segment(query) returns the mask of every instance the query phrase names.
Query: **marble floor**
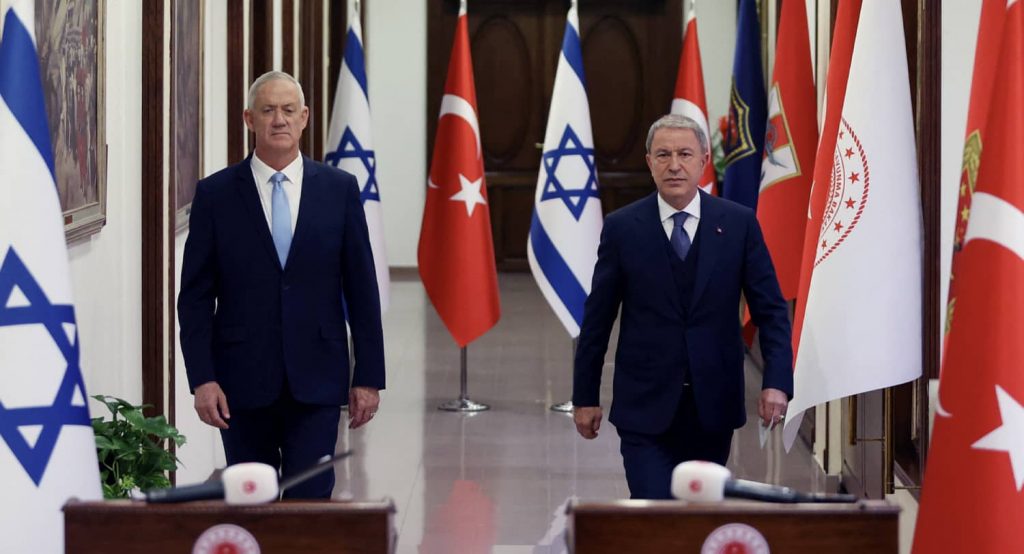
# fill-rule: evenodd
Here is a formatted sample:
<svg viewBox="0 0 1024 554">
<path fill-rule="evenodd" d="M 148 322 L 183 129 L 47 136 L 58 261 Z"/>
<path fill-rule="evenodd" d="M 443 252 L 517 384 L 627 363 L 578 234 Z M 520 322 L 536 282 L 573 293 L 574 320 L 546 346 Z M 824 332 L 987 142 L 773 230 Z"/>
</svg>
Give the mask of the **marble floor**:
<svg viewBox="0 0 1024 554">
<path fill-rule="evenodd" d="M 564 525 L 560 507 L 572 497 L 600 500 L 628 498 L 615 429 L 605 421 L 598 438 L 589 442 L 577 436 L 570 416 L 549 410 L 549 405 L 570 399 L 572 341 L 548 307 L 529 274 L 501 274 L 500 280 L 502 316 L 497 326 L 468 348 L 469 398 L 489 405 L 491 410 L 470 415 L 439 411 L 436 406 L 459 395 L 459 351 L 428 301 L 419 281 L 403 280 L 391 283 L 391 307 L 384 319 L 388 385 L 375 420 L 360 430 L 339 429 L 339 448 L 352 448 L 356 454 L 337 467 L 336 498 L 373 499 L 392 498 L 397 508 L 398 553 L 562 553 L 560 533 Z M 755 417 L 751 416 L 746 427 L 736 433 L 729 465 L 735 476 L 813 491 L 823 490 L 825 478 L 800 440 L 788 455 L 781 447 L 781 430 L 775 430 L 764 449 L 760 449 Z M 748 414 L 755 414 L 760 377 L 748 360 Z M 607 364 L 601 403 L 607 408 L 611 395 L 611 363 Z"/>
</svg>

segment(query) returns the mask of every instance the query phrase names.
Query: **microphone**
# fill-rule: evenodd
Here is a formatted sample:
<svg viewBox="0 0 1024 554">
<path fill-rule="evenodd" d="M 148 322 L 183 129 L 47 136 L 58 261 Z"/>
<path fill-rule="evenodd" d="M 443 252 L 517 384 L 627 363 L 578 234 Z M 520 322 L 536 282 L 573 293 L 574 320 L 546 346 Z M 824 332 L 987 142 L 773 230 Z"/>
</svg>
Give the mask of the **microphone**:
<svg viewBox="0 0 1024 554">
<path fill-rule="evenodd" d="M 222 471 L 220 481 L 210 481 L 198 484 L 161 489 L 154 489 L 144 492 L 148 503 L 173 503 L 206 500 L 224 499 L 227 504 L 241 505 L 267 503 L 276 500 L 282 491 L 301 483 L 322 472 L 332 468 L 335 463 L 351 455 L 353 451 L 346 451 L 330 456 L 325 456 L 312 466 L 279 483 L 277 470 L 269 465 L 255 462 L 241 463 L 229 466 Z"/>
<path fill-rule="evenodd" d="M 853 503 L 858 501 L 856 496 L 849 494 L 839 494 L 803 493 L 787 487 L 771 485 L 753 481 L 731 478 L 731 472 L 726 468 L 715 463 L 700 461 L 688 461 L 678 464 L 672 473 L 671 492 L 676 498 L 696 502 L 721 502 L 724 497 L 737 498 L 778 503 Z"/>
<path fill-rule="evenodd" d="M 270 465 L 253 462 L 230 465 L 221 472 L 221 480 L 164 489 L 155 489 L 144 492 L 148 503 L 175 503 L 202 500 L 224 499 L 228 504 L 255 504 L 269 502 L 278 498 L 279 492 L 277 471 Z"/>
</svg>

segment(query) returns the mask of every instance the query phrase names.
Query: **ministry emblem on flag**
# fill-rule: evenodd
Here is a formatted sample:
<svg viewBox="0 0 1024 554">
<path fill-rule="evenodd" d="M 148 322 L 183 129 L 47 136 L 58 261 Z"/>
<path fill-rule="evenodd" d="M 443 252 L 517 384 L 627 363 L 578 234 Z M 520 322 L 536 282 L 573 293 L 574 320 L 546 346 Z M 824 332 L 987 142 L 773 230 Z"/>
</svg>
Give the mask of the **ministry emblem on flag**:
<svg viewBox="0 0 1024 554">
<path fill-rule="evenodd" d="M 761 193 L 773 184 L 802 174 L 799 162 L 782 99 L 778 83 L 775 83 L 769 92 L 769 116 L 766 127 L 765 142 L 761 175 Z"/>
<path fill-rule="evenodd" d="M 843 118 L 838 136 L 830 180 L 830 185 L 817 247 L 815 266 L 821 263 L 843 243 L 857 225 L 867 205 L 870 179 L 868 160 L 858 137 L 847 121 Z"/>
<path fill-rule="evenodd" d="M 970 213 L 971 198 L 976 188 L 982 150 L 982 141 L 980 132 L 976 130 L 966 138 L 964 147 L 959 194 L 961 206 L 961 210 L 957 213 L 954 236 L 954 248 L 957 252 L 962 249 Z"/>
<path fill-rule="evenodd" d="M 723 140 L 724 156 L 724 162 L 726 166 L 756 153 L 757 149 L 751 134 L 749 118 L 750 108 L 740 95 L 734 79 L 731 89 L 727 133 Z"/>
</svg>

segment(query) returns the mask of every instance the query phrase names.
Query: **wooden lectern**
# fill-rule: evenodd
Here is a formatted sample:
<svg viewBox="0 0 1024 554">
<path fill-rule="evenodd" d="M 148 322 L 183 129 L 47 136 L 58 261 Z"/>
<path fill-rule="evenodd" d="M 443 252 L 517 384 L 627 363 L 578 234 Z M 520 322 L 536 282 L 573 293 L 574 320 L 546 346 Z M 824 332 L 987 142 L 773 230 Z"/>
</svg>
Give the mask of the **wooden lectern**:
<svg viewBox="0 0 1024 554">
<path fill-rule="evenodd" d="M 207 501 L 176 504 L 151 504 L 126 500 L 98 502 L 70 502 L 64 506 L 65 526 L 65 550 L 67 554 L 106 552 L 152 554 L 201 552 L 272 553 L 372 553 L 389 554 L 394 551 L 395 537 L 393 518 L 396 508 L 391 500 L 372 502 L 289 501 L 247 506 L 228 505 L 221 501 Z M 259 550 L 251 549 L 254 540 Z M 202 548 L 195 548 L 201 540 Z M 220 550 L 206 548 L 219 546 Z"/>
<path fill-rule="evenodd" d="M 883 501 L 863 501 L 852 504 L 775 504 L 728 500 L 722 503 L 698 504 L 675 501 L 622 500 L 608 503 L 573 503 L 568 508 L 569 523 L 568 538 L 570 551 L 579 554 L 619 554 L 625 552 L 721 553 L 732 552 L 762 553 L 823 553 L 836 554 L 869 552 L 882 554 L 898 552 L 898 508 Z"/>
</svg>

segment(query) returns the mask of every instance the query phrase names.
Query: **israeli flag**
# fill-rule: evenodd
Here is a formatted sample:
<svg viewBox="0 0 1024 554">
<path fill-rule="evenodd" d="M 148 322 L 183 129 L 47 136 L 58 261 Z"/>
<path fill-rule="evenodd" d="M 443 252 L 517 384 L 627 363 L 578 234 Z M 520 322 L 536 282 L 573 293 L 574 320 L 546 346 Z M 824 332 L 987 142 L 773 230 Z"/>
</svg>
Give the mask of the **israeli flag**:
<svg viewBox="0 0 1024 554">
<path fill-rule="evenodd" d="M 354 175 L 360 185 L 360 197 L 367 222 L 379 290 L 382 313 L 388 308 L 390 281 L 384 238 L 382 207 L 376 172 L 376 160 L 372 139 L 367 77 L 358 10 L 352 10 L 349 19 L 351 23 L 346 38 L 343 61 L 338 80 L 326 147 L 332 149 L 325 154 L 325 162 Z"/>
<path fill-rule="evenodd" d="M 578 337 L 583 317 L 584 302 L 589 294 L 603 222 L 598 186 L 594 149 L 578 28 L 577 8 L 574 4 L 569 10 L 565 34 L 557 68 L 535 197 L 535 205 L 528 241 L 528 257 L 531 270 L 544 296 L 571 336 Z"/>
<path fill-rule="evenodd" d="M 3 33 L 0 39 L 0 262 L 0 491 L 0 552 L 64 552 L 62 506 L 69 498 L 100 499 L 101 489 L 95 445 L 79 361 L 80 352 L 72 297 L 62 215 L 55 182 L 53 157 L 34 38 L 34 0 L 14 0 L 3 16 Z"/>
</svg>

